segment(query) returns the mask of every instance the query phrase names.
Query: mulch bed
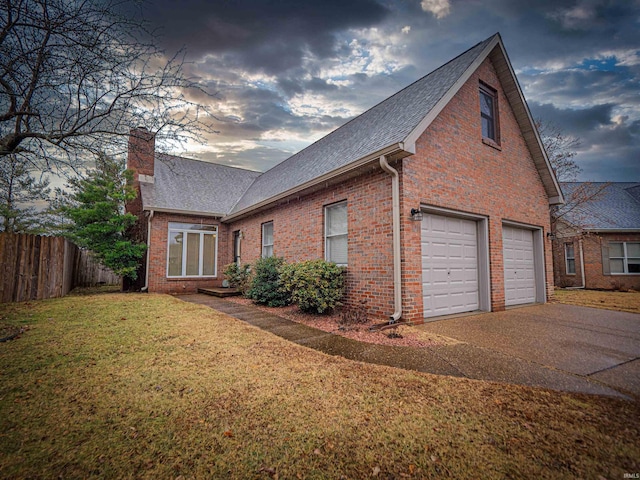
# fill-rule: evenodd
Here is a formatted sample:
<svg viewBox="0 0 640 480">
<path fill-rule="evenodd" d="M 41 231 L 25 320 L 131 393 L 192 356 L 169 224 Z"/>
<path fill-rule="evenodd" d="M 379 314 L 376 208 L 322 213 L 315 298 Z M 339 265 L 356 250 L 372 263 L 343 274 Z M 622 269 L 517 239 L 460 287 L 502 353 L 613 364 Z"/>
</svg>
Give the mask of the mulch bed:
<svg viewBox="0 0 640 480">
<path fill-rule="evenodd" d="M 371 319 L 366 323 L 349 326 L 345 328 L 340 328 L 339 323 L 341 317 L 339 311 L 329 314 L 318 315 L 303 312 L 295 305 L 284 307 L 269 307 L 253 304 L 252 300 L 242 297 L 229 297 L 224 300 L 243 305 L 252 305 L 256 308 L 301 324 L 358 341 L 375 344 L 395 346 L 403 346 L 423 348 L 442 344 L 436 340 L 428 338 L 428 336 L 411 326 L 403 325 L 396 328 L 379 331 L 370 331 L 369 327 L 385 322 L 381 318 Z"/>
</svg>

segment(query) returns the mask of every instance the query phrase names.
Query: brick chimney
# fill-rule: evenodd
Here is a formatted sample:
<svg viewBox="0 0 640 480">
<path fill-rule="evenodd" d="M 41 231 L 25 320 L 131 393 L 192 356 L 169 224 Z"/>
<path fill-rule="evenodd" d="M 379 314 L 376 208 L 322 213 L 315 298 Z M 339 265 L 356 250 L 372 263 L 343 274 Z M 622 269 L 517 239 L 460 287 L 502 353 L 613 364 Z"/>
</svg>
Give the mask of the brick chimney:
<svg viewBox="0 0 640 480">
<path fill-rule="evenodd" d="M 140 182 L 153 183 L 155 147 L 155 135 L 143 127 L 131 128 L 128 145 L 127 168 L 134 172 L 134 178 L 133 185 L 137 192 L 137 197 L 125 204 L 125 211 L 138 217 L 138 221 L 130 227 L 128 233 L 131 238 L 144 243 L 148 243 L 148 215 L 144 212 L 141 191 Z M 123 283 L 123 291 L 138 291 L 146 284 L 146 266 L 147 258 L 144 257 L 137 270 L 138 276 L 137 281 L 130 281 L 126 279 Z"/>
<path fill-rule="evenodd" d="M 145 181 L 138 177 L 142 175 L 149 177 L 153 177 L 154 173 L 155 139 L 155 135 L 143 127 L 131 128 L 128 145 L 128 150 L 127 167 L 134 172 L 134 181 Z"/>
</svg>

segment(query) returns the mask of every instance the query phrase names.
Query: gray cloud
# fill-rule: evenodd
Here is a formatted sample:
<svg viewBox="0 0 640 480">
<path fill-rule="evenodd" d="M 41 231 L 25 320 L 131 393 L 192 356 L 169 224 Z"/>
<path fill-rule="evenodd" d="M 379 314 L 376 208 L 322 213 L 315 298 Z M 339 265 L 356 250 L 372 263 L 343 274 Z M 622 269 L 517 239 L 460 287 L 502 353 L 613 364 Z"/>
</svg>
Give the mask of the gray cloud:
<svg viewBox="0 0 640 480">
<path fill-rule="evenodd" d="M 594 131 L 603 126 L 612 124 L 611 116 L 614 105 L 608 104 L 595 106 L 590 108 L 580 109 L 560 109 L 551 104 L 539 104 L 535 102 L 528 102 L 533 116 L 537 119 L 550 122 L 556 125 L 569 135 L 578 137 L 591 136 Z"/>
<path fill-rule="evenodd" d="M 210 139 L 211 146 L 244 141 L 254 142 L 253 146 L 227 147 L 224 153 L 199 153 L 207 158 L 263 170 L 290 155 L 301 138 L 312 139 L 345 123 L 353 114 L 364 111 L 495 32 L 500 31 L 534 115 L 554 121 L 568 133 L 583 139 L 578 158 L 587 177 L 591 175 L 638 175 L 638 122 L 640 118 L 640 66 L 621 58 L 602 67 L 588 62 L 614 54 L 621 55 L 638 50 L 637 17 L 640 1 L 584 0 L 470 0 L 451 2 L 450 13 L 439 18 L 421 9 L 420 0 L 357 0 L 353 2 L 277 1 L 210 2 L 203 0 L 187 0 L 178 4 L 165 0 L 151 0 L 147 16 L 154 25 L 162 26 L 168 51 L 186 45 L 195 64 L 189 65 L 189 73 L 201 78 L 209 91 L 217 94 L 215 99 L 192 93 L 200 101 L 210 103 L 219 110 L 218 135 Z M 387 61 L 398 60 L 398 66 L 384 70 L 350 70 L 336 82 L 328 82 L 325 68 L 357 61 L 351 41 L 357 40 L 367 53 L 371 47 L 363 32 L 375 26 L 382 50 L 386 39 L 399 34 L 404 26 L 412 27 L 393 42 L 398 52 L 383 58 Z M 310 108 L 301 113 L 292 106 L 292 101 L 313 101 L 328 108 Z M 274 131 L 282 132 L 282 142 L 267 138 Z"/>
<path fill-rule="evenodd" d="M 374 0 L 351 0 L 347 2 L 336 0 L 325 0 L 321 2 L 313 0 L 253 0 L 214 2 L 203 0 L 183 0 L 177 5 L 173 0 L 154 0 L 148 3 L 150 7 L 145 14 L 151 23 L 162 26 L 163 41 L 168 48 L 175 49 L 186 46 L 192 57 L 197 58 L 210 53 L 232 54 L 237 62 L 250 69 L 257 69 L 276 74 L 281 71 L 300 65 L 306 50 L 323 59 L 333 53 L 336 33 L 345 29 L 365 27 L 380 23 L 387 15 L 389 10 Z"/>
<path fill-rule="evenodd" d="M 626 117 L 619 117 L 614 121 L 612 113 L 616 105 L 600 105 L 584 109 L 560 109 L 550 104 L 541 105 L 534 103 L 529 104 L 534 117 L 550 122 L 560 127 L 566 135 L 579 138 L 580 143 L 575 160 L 582 170 L 580 179 L 592 181 L 640 181 L 640 120 L 631 121 Z"/>
</svg>

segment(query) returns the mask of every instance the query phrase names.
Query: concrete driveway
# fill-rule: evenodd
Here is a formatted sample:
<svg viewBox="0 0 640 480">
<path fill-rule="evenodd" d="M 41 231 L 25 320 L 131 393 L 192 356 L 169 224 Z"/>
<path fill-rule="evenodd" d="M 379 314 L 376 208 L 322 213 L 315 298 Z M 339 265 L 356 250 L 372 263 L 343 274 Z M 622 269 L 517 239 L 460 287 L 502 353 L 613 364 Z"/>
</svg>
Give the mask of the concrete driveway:
<svg viewBox="0 0 640 480">
<path fill-rule="evenodd" d="M 606 310 L 557 304 L 545 304 L 511 309 L 506 311 L 454 318 L 428 323 L 418 328 L 456 339 L 484 350 L 513 358 L 514 362 L 525 361 L 601 384 L 622 392 L 640 397 L 640 315 Z"/>
</svg>

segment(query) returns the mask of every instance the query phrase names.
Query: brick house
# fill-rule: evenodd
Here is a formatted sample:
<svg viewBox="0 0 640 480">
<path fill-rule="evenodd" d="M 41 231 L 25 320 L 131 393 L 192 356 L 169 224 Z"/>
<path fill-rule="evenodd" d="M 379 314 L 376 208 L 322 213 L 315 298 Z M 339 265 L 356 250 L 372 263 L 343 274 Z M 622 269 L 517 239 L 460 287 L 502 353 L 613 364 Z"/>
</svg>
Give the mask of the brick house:
<svg viewBox="0 0 640 480">
<path fill-rule="evenodd" d="M 640 290 L 640 183 L 632 182 L 588 183 L 568 182 L 561 185 L 568 199 L 576 189 L 587 187 L 598 193 L 592 200 L 579 204 L 561 217 L 554 229 L 555 237 L 553 241 L 555 284 L 564 287 L 583 287 L 589 289 L 631 289 Z"/>
<path fill-rule="evenodd" d="M 261 256 L 278 255 L 290 262 L 322 258 L 347 266 L 347 304 L 365 298 L 372 316 L 420 322 L 430 318 L 472 311 L 499 311 L 507 306 L 545 301 L 553 291 L 552 255 L 549 233 L 549 206 L 564 201 L 499 34 L 488 38 L 268 171 L 262 173 L 154 153 L 154 136 L 143 130 L 131 131 L 129 163 L 141 192 L 141 201 L 129 208 L 141 217 L 142 233 L 149 245 L 144 286 L 151 292 L 182 293 L 222 284 L 222 266 L 233 261 L 252 262 Z"/>
</svg>

